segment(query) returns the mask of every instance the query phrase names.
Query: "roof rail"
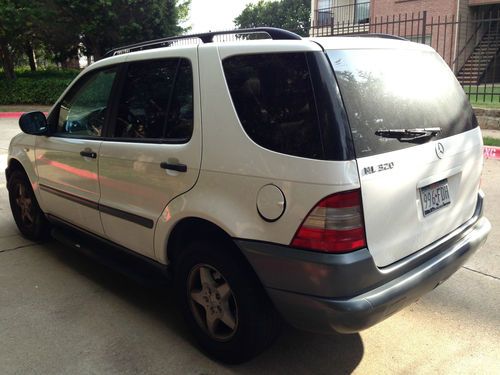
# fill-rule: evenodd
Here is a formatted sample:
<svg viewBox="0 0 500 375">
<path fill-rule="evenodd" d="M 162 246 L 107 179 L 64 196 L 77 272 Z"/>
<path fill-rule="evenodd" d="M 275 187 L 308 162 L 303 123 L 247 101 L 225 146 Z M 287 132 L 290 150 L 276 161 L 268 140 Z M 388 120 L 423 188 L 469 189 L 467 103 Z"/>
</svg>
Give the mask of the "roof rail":
<svg viewBox="0 0 500 375">
<path fill-rule="evenodd" d="M 299 35 L 289 31 L 277 28 L 269 27 L 257 27 L 255 28 L 251 28 L 230 30 L 193 34 L 162 38 L 124 46 L 113 49 L 105 53 L 104 58 L 136 51 L 166 47 L 178 40 L 199 38 L 204 43 L 212 43 L 214 37 L 218 35 L 266 33 L 274 40 L 299 40 L 303 39 Z"/>
<path fill-rule="evenodd" d="M 347 35 L 345 36 L 358 37 L 368 37 L 378 38 L 391 39 L 407 41 L 409 40 L 405 38 L 404 37 L 381 33 L 365 33 L 363 34 L 355 34 Z"/>
</svg>

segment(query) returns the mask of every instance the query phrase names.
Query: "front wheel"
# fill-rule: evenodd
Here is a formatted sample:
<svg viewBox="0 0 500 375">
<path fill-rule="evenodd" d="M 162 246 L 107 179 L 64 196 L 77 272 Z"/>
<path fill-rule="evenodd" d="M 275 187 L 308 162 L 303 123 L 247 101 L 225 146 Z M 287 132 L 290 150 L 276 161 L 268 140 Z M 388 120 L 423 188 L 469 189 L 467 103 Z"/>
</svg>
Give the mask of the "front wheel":
<svg viewBox="0 0 500 375">
<path fill-rule="evenodd" d="M 181 256 L 175 269 L 176 287 L 185 318 L 203 350 L 215 359 L 228 363 L 240 363 L 253 358 L 269 346 L 275 339 L 280 327 L 280 318 L 250 268 L 241 257 L 230 250 L 226 244 L 216 244 L 196 242 L 190 245 Z"/>
<path fill-rule="evenodd" d="M 28 178 L 23 171 L 15 170 L 11 175 L 8 181 L 9 199 L 11 210 L 16 224 L 21 233 L 27 238 L 34 241 L 40 241 L 48 238 L 50 234 L 50 225 L 39 206 Z"/>
</svg>

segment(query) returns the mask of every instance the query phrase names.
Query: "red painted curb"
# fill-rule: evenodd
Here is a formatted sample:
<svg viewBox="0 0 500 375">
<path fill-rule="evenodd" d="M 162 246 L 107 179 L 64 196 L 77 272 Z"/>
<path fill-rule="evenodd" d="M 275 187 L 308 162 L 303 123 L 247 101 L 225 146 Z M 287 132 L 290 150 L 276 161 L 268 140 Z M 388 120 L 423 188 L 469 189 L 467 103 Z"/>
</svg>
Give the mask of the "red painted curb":
<svg viewBox="0 0 500 375">
<path fill-rule="evenodd" d="M 0 118 L 18 118 L 25 112 L 0 112 Z"/>
<path fill-rule="evenodd" d="M 500 147 L 488 146 L 484 146 L 483 151 L 484 158 L 489 159 L 500 159 Z"/>
<path fill-rule="evenodd" d="M 19 118 L 24 112 L 0 112 L 0 118 Z M 47 117 L 48 112 L 43 112 Z"/>
</svg>

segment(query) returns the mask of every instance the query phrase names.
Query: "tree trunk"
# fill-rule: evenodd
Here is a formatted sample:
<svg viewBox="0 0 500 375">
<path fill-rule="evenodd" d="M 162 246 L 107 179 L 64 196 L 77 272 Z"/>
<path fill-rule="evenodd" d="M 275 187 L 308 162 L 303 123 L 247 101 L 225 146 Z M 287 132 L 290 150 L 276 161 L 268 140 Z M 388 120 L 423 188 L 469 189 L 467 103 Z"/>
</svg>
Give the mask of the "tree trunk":
<svg viewBox="0 0 500 375">
<path fill-rule="evenodd" d="M 28 57 L 30 69 L 33 73 L 34 72 L 37 70 L 37 65 L 35 53 L 33 48 L 30 42 L 27 42 L 25 47 L 25 51 Z"/>
<path fill-rule="evenodd" d="M 7 80 L 15 80 L 16 78 L 14 67 L 11 54 L 7 43 L 4 39 L 0 39 L 0 53 L 2 60 L 4 72 L 5 76 Z"/>
<path fill-rule="evenodd" d="M 94 59 L 94 61 L 97 61 L 101 59 L 102 55 L 101 49 L 100 48 L 96 48 L 93 52 L 95 53 L 93 53 Z"/>
</svg>

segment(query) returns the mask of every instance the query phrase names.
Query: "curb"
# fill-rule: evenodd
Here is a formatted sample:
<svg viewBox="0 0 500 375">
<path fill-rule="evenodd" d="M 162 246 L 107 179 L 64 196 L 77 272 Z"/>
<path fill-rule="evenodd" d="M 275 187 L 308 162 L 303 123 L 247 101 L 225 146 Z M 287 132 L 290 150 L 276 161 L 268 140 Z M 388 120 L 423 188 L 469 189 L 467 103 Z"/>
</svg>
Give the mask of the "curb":
<svg viewBox="0 0 500 375">
<path fill-rule="evenodd" d="M 18 118 L 25 112 L 0 112 L 0 118 Z"/>
<path fill-rule="evenodd" d="M 483 154 L 485 159 L 499 159 L 500 161 L 500 147 L 488 146 L 484 146 L 483 149 Z"/>
<path fill-rule="evenodd" d="M 27 112 L 0 112 L 0 118 L 18 118 L 23 114 Z M 43 112 L 47 117 L 48 113 L 49 112 Z"/>
</svg>

